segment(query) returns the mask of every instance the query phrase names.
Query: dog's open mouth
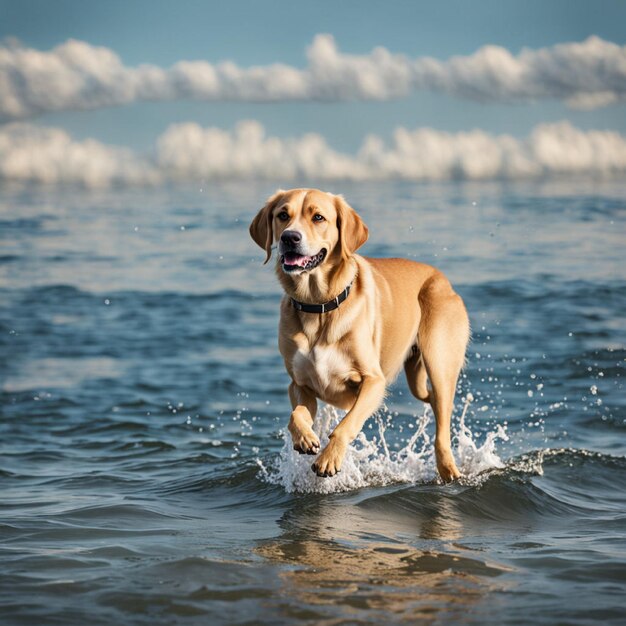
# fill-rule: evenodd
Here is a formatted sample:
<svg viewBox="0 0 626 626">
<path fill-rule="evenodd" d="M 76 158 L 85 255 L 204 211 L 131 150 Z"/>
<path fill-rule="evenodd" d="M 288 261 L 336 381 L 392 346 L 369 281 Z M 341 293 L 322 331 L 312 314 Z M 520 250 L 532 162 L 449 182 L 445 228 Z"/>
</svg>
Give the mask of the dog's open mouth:
<svg viewBox="0 0 626 626">
<path fill-rule="evenodd" d="M 326 249 L 324 247 L 320 252 L 312 256 L 303 255 L 295 252 L 286 252 L 281 256 L 280 261 L 285 272 L 291 272 L 299 270 L 306 271 L 316 268 L 324 259 L 327 253 Z"/>
</svg>

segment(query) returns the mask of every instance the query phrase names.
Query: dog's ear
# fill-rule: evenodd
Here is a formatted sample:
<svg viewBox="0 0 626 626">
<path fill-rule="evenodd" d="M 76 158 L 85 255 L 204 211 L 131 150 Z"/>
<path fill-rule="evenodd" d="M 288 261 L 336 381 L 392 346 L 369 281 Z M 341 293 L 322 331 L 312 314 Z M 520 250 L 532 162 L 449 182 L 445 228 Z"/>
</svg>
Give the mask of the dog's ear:
<svg viewBox="0 0 626 626">
<path fill-rule="evenodd" d="M 335 197 L 335 204 L 337 212 L 337 224 L 340 236 L 341 254 L 344 259 L 348 258 L 361 246 L 366 242 L 369 236 L 368 228 L 353 208 L 346 202 L 342 196 L 339 195 Z"/>
<path fill-rule="evenodd" d="M 252 238 L 258 245 L 266 251 L 266 257 L 264 264 L 268 262 L 271 256 L 271 251 L 273 240 L 273 230 L 272 223 L 273 219 L 272 212 L 277 203 L 284 194 L 284 190 L 279 190 L 269 198 L 264 206 L 260 210 L 250 225 L 249 231 Z"/>
</svg>

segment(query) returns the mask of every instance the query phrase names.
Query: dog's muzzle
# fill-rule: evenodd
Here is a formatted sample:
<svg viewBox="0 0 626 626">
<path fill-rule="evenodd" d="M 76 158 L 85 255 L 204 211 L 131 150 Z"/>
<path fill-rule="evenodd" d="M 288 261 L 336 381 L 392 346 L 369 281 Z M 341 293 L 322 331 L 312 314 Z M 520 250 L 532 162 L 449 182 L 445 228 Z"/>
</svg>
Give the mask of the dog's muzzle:
<svg viewBox="0 0 626 626">
<path fill-rule="evenodd" d="M 326 255 L 326 248 L 313 255 L 304 254 L 302 249 L 307 247 L 303 239 L 302 233 L 296 230 L 291 230 L 287 229 L 281 234 L 279 250 L 280 254 L 280 262 L 285 272 L 299 272 L 308 271 L 316 268 L 324 259 Z"/>
<path fill-rule="evenodd" d="M 324 259 L 327 253 L 326 249 L 324 247 L 320 252 L 315 255 L 306 255 L 293 251 L 285 251 L 280 258 L 280 262 L 285 272 L 302 271 L 309 271 L 319 266 Z"/>
</svg>

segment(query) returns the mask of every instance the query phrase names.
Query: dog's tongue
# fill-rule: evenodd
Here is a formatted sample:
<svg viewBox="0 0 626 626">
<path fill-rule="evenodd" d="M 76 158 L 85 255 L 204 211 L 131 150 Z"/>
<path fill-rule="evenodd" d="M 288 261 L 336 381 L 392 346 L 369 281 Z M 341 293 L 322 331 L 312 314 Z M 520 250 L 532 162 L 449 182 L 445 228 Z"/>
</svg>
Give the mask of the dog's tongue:
<svg viewBox="0 0 626 626">
<path fill-rule="evenodd" d="M 284 256 L 284 263 L 287 265 L 295 265 L 301 267 L 305 265 L 309 261 L 311 257 L 303 255 L 298 254 L 293 252 L 286 252 Z"/>
</svg>

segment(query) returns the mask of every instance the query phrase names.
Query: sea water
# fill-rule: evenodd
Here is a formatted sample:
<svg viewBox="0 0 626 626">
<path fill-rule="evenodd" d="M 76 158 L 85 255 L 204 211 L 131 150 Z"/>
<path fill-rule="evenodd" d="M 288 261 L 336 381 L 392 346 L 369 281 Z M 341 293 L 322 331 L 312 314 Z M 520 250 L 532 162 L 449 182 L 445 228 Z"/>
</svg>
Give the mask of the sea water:
<svg viewBox="0 0 626 626">
<path fill-rule="evenodd" d="M 401 375 L 349 450 L 339 476 L 321 479 L 310 470 L 313 457 L 295 453 L 285 432 L 289 416 L 288 379 L 276 345 L 280 286 L 247 232 L 249 222 L 277 184 L 258 182 L 149 189 L 4 188 L 0 193 L 0 617 L 2 624 L 206 624 L 465 623 L 486 624 L 623 623 L 626 597 L 626 402 L 624 393 L 626 282 L 625 259 L 626 186 L 620 182 L 564 181 L 524 183 L 333 184 L 331 191 L 343 193 L 370 226 L 370 239 L 360 252 L 370 256 L 401 256 L 436 265 L 448 275 L 467 305 L 474 334 L 457 392 L 453 424 L 453 449 L 464 478 L 447 486 L 438 481 L 433 454 L 434 423 L 430 409 L 411 396 Z M 343 413 L 321 405 L 315 427 L 323 442 Z"/>
</svg>

